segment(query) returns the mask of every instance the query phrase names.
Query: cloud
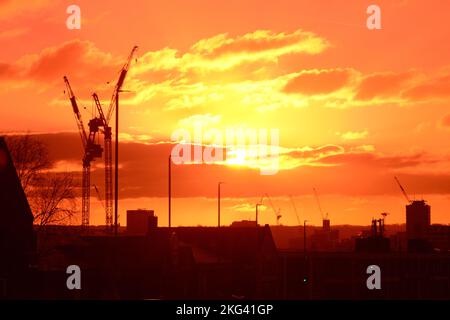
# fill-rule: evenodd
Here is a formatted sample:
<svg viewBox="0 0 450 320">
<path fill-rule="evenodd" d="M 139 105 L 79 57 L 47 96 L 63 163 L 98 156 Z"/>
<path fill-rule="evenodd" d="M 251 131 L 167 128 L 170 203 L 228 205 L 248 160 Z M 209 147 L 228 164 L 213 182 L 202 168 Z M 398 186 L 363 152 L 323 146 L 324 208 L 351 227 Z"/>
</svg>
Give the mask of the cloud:
<svg viewBox="0 0 450 320">
<path fill-rule="evenodd" d="M 238 204 L 228 207 L 229 210 L 235 212 L 255 212 L 256 206 L 257 205 L 253 203 L 249 203 L 245 202 L 247 203 L 242 203 Z M 266 206 L 264 205 L 262 205 L 258 207 L 258 211 L 262 211 L 266 210 Z"/>
<path fill-rule="evenodd" d="M 312 147 L 308 147 L 298 148 L 294 150 L 290 151 L 284 154 L 297 159 L 312 159 L 316 160 L 320 158 L 325 157 L 336 154 L 340 154 L 344 152 L 343 147 L 335 145 L 324 145 L 326 146 Z"/>
<path fill-rule="evenodd" d="M 421 100 L 445 98 L 450 98 L 450 74 L 446 74 L 435 78 L 428 79 L 405 91 L 403 94 L 404 97 L 413 100 Z"/>
<path fill-rule="evenodd" d="M 185 127 L 191 128 L 192 127 L 200 127 L 205 128 L 211 125 L 215 125 L 219 123 L 222 116 L 218 115 L 213 115 L 209 113 L 207 114 L 203 114 L 193 115 L 183 119 L 179 120 L 178 123 L 180 126 Z"/>
<path fill-rule="evenodd" d="M 123 99 L 123 104 L 138 105 L 154 100 L 165 110 L 172 110 L 211 106 L 220 104 L 229 99 L 235 100 L 233 104 L 250 104 L 248 97 L 260 95 L 257 101 L 268 98 L 273 101 L 263 104 L 250 102 L 254 108 L 280 106 L 297 102 L 286 97 L 278 90 L 285 80 L 274 76 L 277 71 L 273 66 L 280 59 L 287 55 L 298 54 L 318 54 L 327 48 L 328 41 L 312 33 L 300 30 L 292 32 L 275 32 L 264 30 L 259 30 L 234 37 L 224 34 L 201 40 L 191 46 L 185 53 L 172 48 L 163 48 L 159 50 L 144 52 L 132 66 L 127 79 L 127 88 L 135 92 Z M 24 56 L 12 63 L 6 63 L 0 66 L 0 77 L 4 80 L 13 81 L 32 86 L 38 81 L 40 90 L 44 90 L 50 86 L 60 85 L 62 76 L 67 75 L 76 89 L 77 95 L 90 94 L 93 89 L 102 97 L 113 88 L 105 85 L 108 80 L 114 80 L 126 57 L 117 57 L 96 47 L 93 42 L 76 39 L 45 49 L 38 53 Z"/>
<path fill-rule="evenodd" d="M 18 61 L 18 65 L 24 69 L 27 76 L 36 79 L 43 81 L 49 81 L 61 78 L 61 75 L 67 74 L 73 77 L 88 79 L 94 78 L 105 71 L 117 70 L 119 63 L 111 54 L 100 51 L 91 41 L 72 40 L 64 43 L 58 46 L 45 49 L 38 54 L 26 56 Z"/>
<path fill-rule="evenodd" d="M 433 74 L 425 74 L 415 70 L 398 73 L 378 73 L 366 74 L 353 68 L 341 68 L 292 70 L 292 63 L 288 69 L 281 67 L 284 62 L 306 55 L 318 55 L 328 48 L 328 41 L 320 36 L 300 30 L 292 32 L 255 31 L 241 35 L 222 34 L 198 41 L 183 52 L 174 48 L 163 48 L 154 51 L 138 52 L 137 63 L 133 60 L 126 82 L 126 89 L 132 91 L 121 97 L 121 102 L 125 107 L 123 120 L 144 126 L 143 121 L 151 116 L 162 119 L 166 139 L 179 124 L 193 119 L 187 120 L 192 114 L 220 116 L 220 125 L 248 124 L 255 126 L 264 121 L 262 116 L 273 115 L 273 126 L 283 126 L 281 118 L 273 110 L 315 107 L 350 108 L 386 105 L 410 105 L 425 101 L 405 97 L 404 92 L 436 78 Z M 100 49 L 91 41 L 71 40 L 22 57 L 11 63 L 0 62 L 0 72 L 1 90 L 26 87 L 30 90 L 44 92 L 40 105 L 49 102 L 46 107 L 67 106 L 67 98 L 62 94 L 55 96 L 55 89 L 62 93 L 63 89 L 62 76 L 67 75 L 82 105 L 91 103 L 90 95 L 94 91 L 98 93 L 104 105 L 108 103 L 118 71 L 125 61 L 127 52 L 120 57 Z M 356 134 L 341 137 L 345 140 L 356 139 Z M 6 81 L 19 83 L 14 86 L 3 85 Z M 425 99 L 434 99 L 431 94 Z"/>
<path fill-rule="evenodd" d="M 360 140 L 366 138 L 368 134 L 368 131 L 366 130 L 362 131 L 350 131 L 340 134 L 341 138 L 345 140 Z"/>
<path fill-rule="evenodd" d="M 386 97 L 399 96 L 402 90 L 404 90 L 407 84 L 411 82 L 414 79 L 415 75 L 411 70 L 410 72 L 396 73 L 391 72 L 379 73 L 371 74 L 363 77 L 359 85 L 356 90 L 356 94 L 355 98 L 362 100 L 369 100 L 378 97 Z"/>
<path fill-rule="evenodd" d="M 394 103 L 398 105 L 409 105 L 417 103 L 436 101 L 450 98 L 450 73 L 448 68 L 445 68 L 437 74 L 433 73 L 428 73 L 418 70 L 412 70 L 397 73 L 393 72 L 387 72 L 375 73 L 361 76 L 359 83 L 355 88 L 355 94 L 353 99 L 356 104 L 364 105 L 376 103 L 378 104 L 385 103 Z"/>
<path fill-rule="evenodd" d="M 6 78 L 10 81 L 23 82 L 31 81 L 38 82 L 43 86 L 47 86 L 62 83 L 62 75 L 68 75 L 69 79 L 82 82 L 84 87 L 101 84 L 103 79 L 114 75 L 120 68 L 121 61 L 117 58 L 108 53 L 103 52 L 96 47 L 92 42 L 75 39 L 70 41 L 65 42 L 57 46 L 49 47 L 36 54 L 25 55 L 12 64 L 4 63 L 0 63 L 0 78 Z"/>
<path fill-rule="evenodd" d="M 233 38 L 230 37 L 226 34 L 221 34 L 198 42 L 191 47 L 193 52 L 211 60 L 220 59 L 227 59 L 231 56 L 235 60 L 273 59 L 286 54 L 299 53 L 315 54 L 319 53 L 329 46 L 328 42 L 312 33 L 299 30 L 292 33 L 275 33 L 269 30 L 257 30 L 257 31 Z"/>
<path fill-rule="evenodd" d="M 320 70 L 309 70 L 303 71 L 297 76 L 289 81 L 284 88 L 284 91 L 288 93 L 301 93 L 306 95 L 323 94 L 329 93 L 340 89 L 346 85 L 349 81 L 351 76 L 351 71 L 344 69 L 324 69 Z"/>
<path fill-rule="evenodd" d="M 223 71 L 245 64 L 250 64 L 259 69 L 260 65 L 254 62 L 275 62 L 280 58 L 289 54 L 318 54 L 329 46 L 328 41 L 312 33 L 300 30 L 290 33 L 276 33 L 266 30 L 257 30 L 257 31 L 239 36 L 231 37 L 227 34 L 221 34 L 201 40 L 191 46 L 187 52 L 181 53 L 177 50 L 169 48 L 148 52 L 141 56 L 139 65 L 131 72 L 135 74 L 142 74 L 146 73 L 151 75 L 157 72 L 162 75 L 161 71 L 169 72 L 172 76 L 187 75 L 191 76 L 202 75 L 206 72 Z"/>
<path fill-rule="evenodd" d="M 408 185 L 408 190 L 424 193 L 435 192 L 450 192 L 449 175 L 445 174 L 449 159 L 431 155 L 426 153 L 404 154 L 386 154 L 370 152 L 356 152 L 351 149 L 333 145 L 306 147 L 301 150 L 283 149 L 283 155 L 292 159 L 311 159 L 310 164 L 289 168 L 285 167 L 273 176 L 261 176 L 259 170 L 243 167 L 237 168 L 225 165 L 213 165 L 197 164 L 172 166 L 172 189 L 174 198 L 185 197 L 216 197 L 217 181 L 227 181 L 223 191 L 225 197 L 258 197 L 267 192 L 272 196 L 291 194 L 311 194 L 311 185 L 319 185 L 323 193 L 359 195 L 375 194 L 384 195 L 388 193 L 398 195 L 399 191 L 393 179 L 395 174 Z M 167 197 L 167 157 L 174 145 L 169 143 L 147 143 L 126 142 L 120 145 L 120 198 Z M 77 176 L 81 180 L 81 160 L 82 154 L 80 138 L 77 133 L 60 133 L 37 136 L 46 142 L 49 147 L 51 157 L 61 167 L 55 171 L 76 170 Z M 91 181 L 102 189 L 104 178 L 103 160 L 99 159 L 92 163 L 91 174 Z M 422 165 L 434 169 L 437 164 L 442 164 L 442 169 L 426 172 L 419 172 L 415 169 Z M 311 165 L 315 160 L 318 165 Z M 245 211 L 245 206 L 240 207 Z"/>
<path fill-rule="evenodd" d="M 336 165 L 357 166 L 361 166 L 377 168 L 386 170 L 387 169 L 397 169 L 414 167 L 425 164 L 435 164 L 443 159 L 434 158 L 424 153 L 407 154 L 399 155 L 384 155 L 371 152 L 349 152 L 347 153 L 342 153 L 328 156 L 320 159 L 321 163 Z"/>
</svg>

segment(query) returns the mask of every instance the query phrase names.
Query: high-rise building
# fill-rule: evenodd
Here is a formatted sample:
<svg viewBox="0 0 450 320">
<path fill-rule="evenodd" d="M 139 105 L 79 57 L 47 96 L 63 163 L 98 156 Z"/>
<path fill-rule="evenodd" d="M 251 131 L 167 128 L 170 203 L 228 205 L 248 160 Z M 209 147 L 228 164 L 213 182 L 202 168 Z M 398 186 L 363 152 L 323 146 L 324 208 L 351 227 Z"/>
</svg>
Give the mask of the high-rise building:
<svg viewBox="0 0 450 320">
<path fill-rule="evenodd" d="M 406 234 L 408 240 L 415 239 L 426 239 L 430 225 L 430 207 L 425 200 L 413 200 L 410 204 L 406 205 Z"/>
<path fill-rule="evenodd" d="M 135 210 L 127 210 L 127 233 L 137 235 L 147 235 L 151 231 L 157 228 L 157 215 L 156 217 L 153 210 L 140 209 Z"/>
</svg>

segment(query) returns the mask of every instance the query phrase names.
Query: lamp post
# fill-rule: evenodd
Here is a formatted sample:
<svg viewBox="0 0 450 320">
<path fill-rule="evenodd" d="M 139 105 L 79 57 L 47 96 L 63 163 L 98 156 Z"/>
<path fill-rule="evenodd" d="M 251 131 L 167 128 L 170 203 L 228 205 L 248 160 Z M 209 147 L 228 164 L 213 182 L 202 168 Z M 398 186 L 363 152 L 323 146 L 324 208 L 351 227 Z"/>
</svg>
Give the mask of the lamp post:
<svg viewBox="0 0 450 320">
<path fill-rule="evenodd" d="M 171 192 L 172 194 L 171 185 L 171 169 L 172 159 L 171 155 L 169 155 L 168 162 L 168 224 L 169 230 L 171 227 Z"/>
<path fill-rule="evenodd" d="M 220 229 L 220 211 L 221 207 L 220 204 L 221 206 L 220 200 L 221 202 L 221 185 L 225 183 L 223 182 L 218 182 L 218 226 Z"/>
<path fill-rule="evenodd" d="M 305 260 L 306 258 L 306 247 L 307 249 L 306 242 L 306 222 L 308 222 L 308 220 L 304 220 L 304 248 Z"/>
<path fill-rule="evenodd" d="M 304 273 L 303 282 L 306 286 L 308 283 L 308 279 L 307 262 L 307 254 L 306 249 L 307 251 L 306 238 L 306 222 L 309 222 L 306 220 L 304 220 Z"/>
<path fill-rule="evenodd" d="M 264 205 L 261 203 L 257 203 L 256 206 L 256 217 L 255 222 L 256 220 L 256 226 L 258 226 L 258 207 Z"/>
<path fill-rule="evenodd" d="M 119 146 L 119 91 L 118 91 L 115 98 L 116 109 L 115 116 L 115 185 L 114 212 L 114 228 L 115 236 L 119 235 L 118 234 L 118 194 L 119 190 L 118 183 L 118 172 L 119 168 L 118 168 Z"/>
</svg>

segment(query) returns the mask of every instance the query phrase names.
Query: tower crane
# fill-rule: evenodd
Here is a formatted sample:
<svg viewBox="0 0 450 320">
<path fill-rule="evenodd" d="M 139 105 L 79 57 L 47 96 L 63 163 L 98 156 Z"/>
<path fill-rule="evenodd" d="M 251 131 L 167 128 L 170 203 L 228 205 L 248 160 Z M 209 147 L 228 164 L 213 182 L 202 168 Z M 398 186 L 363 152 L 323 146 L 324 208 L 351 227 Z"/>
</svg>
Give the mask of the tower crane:
<svg viewBox="0 0 450 320">
<path fill-rule="evenodd" d="M 403 195 L 409 204 L 410 203 L 412 202 L 407 194 L 405 190 L 401 184 L 399 180 L 395 175 L 394 178 L 396 181 L 399 187 L 400 188 Z"/>
<path fill-rule="evenodd" d="M 301 225 L 300 219 L 298 213 L 295 203 L 293 199 L 292 195 L 289 195 L 289 197 L 291 201 L 292 205 L 294 209 L 294 213 L 295 212 L 298 224 Z"/>
<path fill-rule="evenodd" d="M 280 220 L 282 216 L 281 213 L 281 208 L 276 209 L 273 203 L 271 198 L 270 197 L 266 192 L 264 196 L 269 200 L 269 202 L 271 207 L 276 217 L 276 224 L 279 225 L 280 225 Z"/>
<path fill-rule="evenodd" d="M 112 208 L 113 208 L 112 173 L 112 130 L 110 124 L 109 124 L 114 110 L 117 106 L 118 102 L 118 97 L 124 83 L 132 58 L 138 47 L 134 46 L 126 62 L 122 68 L 117 82 L 114 89 L 108 110 L 105 117 L 99 98 L 96 93 L 93 93 L 93 97 L 99 116 L 100 122 L 100 126 L 103 127 L 104 143 L 104 148 L 105 152 L 104 156 L 105 170 L 105 205 L 106 227 L 112 227 L 113 223 Z"/>
<path fill-rule="evenodd" d="M 322 220 L 328 220 L 328 213 L 327 213 L 324 215 L 320 202 L 320 200 L 316 189 L 314 187 L 313 190 L 316 200 L 318 207 L 319 210 L 321 214 Z"/>
<path fill-rule="evenodd" d="M 107 227 L 112 227 L 112 132 L 111 128 L 106 120 L 98 97 L 96 93 L 93 93 L 93 98 L 102 123 L 104 140 L 104 147 L 105 181 L 105 217 L 106 221 L 105 222 Z"/>
<path fill-rule="evenodd" d="M 93 184 L 93 186 L 95 190 L 99 201 L 103 208 L 105 208 L 100 192 L 97 186 L 98 185 Z"/>
<path fill-rule="evenodd" d="M 90 170 L 91 162 L 97 158 L 101 158 L 103 149 L 99 144 L 95 143 L 95 137 L 98 131 L 99 119 L 95 118 L 89 121 L 89 134 L 86 133 L 77 101 L 69 82 L 68 78 L 64 76 L 64 80 L 72 107 L 82 142 L 84 154 L 82 160 L 82 164 L 83 168 L 82 173 L 82 226 L 86 227 L 89 225 L 90 211 Z"/>
</svg>

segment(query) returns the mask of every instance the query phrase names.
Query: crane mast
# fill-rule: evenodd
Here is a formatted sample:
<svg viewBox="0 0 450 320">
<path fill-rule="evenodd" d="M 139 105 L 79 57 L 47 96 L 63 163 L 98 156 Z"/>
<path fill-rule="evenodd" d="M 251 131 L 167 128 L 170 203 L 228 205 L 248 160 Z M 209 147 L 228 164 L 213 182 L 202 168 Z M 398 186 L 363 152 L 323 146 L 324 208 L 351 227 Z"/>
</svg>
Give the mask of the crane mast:
<svg viewBox="0 0 450 320">
<path fill-rule="evenodd" d="M 128 72 L 132 59 L 138 47 L 134 46 L 130 53 L 126 62 L 120 72 L 119 77 L 115 86 L 107 113 L 105 114 L 104 112 L 97 94 L 93 92 L 93 97 L 99 116 L 99 120 L 98 125 L 103 127 L 104 147 L 105 183 L 105 220 L 106 226 L 112 228 L 113 224 L 113 183 L 112 172 L 113 174 L 112 165 L 112 129 L 109 123 L 116 107 L 117 109 L 118 95 L 121 90 Z"/>
<path fill-rule="evenodd" d="M 291 201 L 292 205 L 294 209 L 294 213 L 295 212 L 298 224 L 301 225 L 300 219 L 298 213 L 294 200 L 292 196 L 293 195 L 289 195 L 289 197 Z"/>
<path fill-rule="evenodd" d="M 278 225 L 280 224 L 280 220 L 282 216 L 280 212 L 281 211 L 280 207 L 277 211 L 276 209 L 272 201 L 272 200 L 268 194 L 269 193 L 265 193 L 265 195 L 264 195 L 269 201 L 271 207 L 276 217 L 276 224 Z M 262 201 L 264 199 L 261 199 L 261 203 Z"/>
<path fill-rule="evenodd" d="M 322 217 L 322 220 L 327 220 L 328 218 L 328 214 L 326 214 L 324 215 L 320 202 L 318 194 L 315 188 L 313 188 L 313 190 L 316 200 L 318 207 Z"/>
<path fill-rule="evenodd" d="M 102 107 L 98 97 L 96 93 L 93 93 L 93 97 L 99 114 L 103 128 L 104 144 L 104 153 L 105 175 L 105 220 L 106 226 L 111 228 L 113 223 L 112 212 L 113 207 L 112 174 L 112 132 L 111 128 L 108 124 L 104 115 Z"/>
<path fill-rule="evenodd" d="M 89 226 L 90 212 L 90 170 L 91 162 L 96 158 L 101 157 L 102 153 L 102 149 L 100 145 L 95 143 L 95 137 L 98 130 L 99 119 L 95 118 L 89 121 L 89 134 L 86 133 L 79 108 L 74 94 L 68 79 L 65 75 L 64 80 L 75 117 L 82 142 L 84 154 L 82 160 L 82 226 L 86 227 Z"/>
<path fill-rule="evenodd" d="M 109 108 L 106 114 L 104 113 L 99 99 L 96 93 L 92 94 L 99 116 L 92 119 L 88 122 L 89 133 L 86 132 L 76 98 L 66 76 L 64 76 L 64 80 L 75 117 L 82 142 L 84 153 L 82 161 L 83 166 L 82 175 L 82 226 L 89 226 L 90 208 L 90 190 L 91 186 L 90 179 L 90 170 L 91 162 L 97 158 L 102 158 L 103 148 L 95 140 L 100 128 L 103 128 L 104 143 L 105 179 L 105 205 L 106 227 L 112 227 L 113 223 L 113 198 L 112 159 L 112 130 L 109 124 L 112 115 L 118 104 L 118 96 L 121 90 L 125 80 L 133 57 L 138 47 L 134 46 L 131 51 L 126 62 L 121 70 L 113 92 Z"/>
</svg>

